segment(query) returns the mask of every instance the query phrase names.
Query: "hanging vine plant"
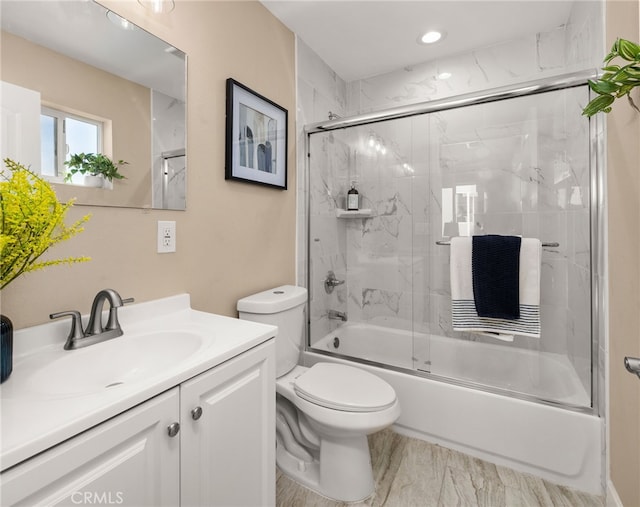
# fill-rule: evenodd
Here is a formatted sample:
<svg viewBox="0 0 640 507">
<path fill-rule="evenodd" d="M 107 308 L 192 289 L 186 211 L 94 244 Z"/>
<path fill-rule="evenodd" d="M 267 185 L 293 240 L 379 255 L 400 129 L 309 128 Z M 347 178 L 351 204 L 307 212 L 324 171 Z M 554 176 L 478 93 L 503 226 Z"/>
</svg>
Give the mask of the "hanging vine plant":
<svg viewBox="0 0 640 507">
<path fill-rule="evenodd" d="M 630 95 L 631 91 L 640 85 L 640 45 L 630 41 L 618 38 L 614 43 L 609 54 L 604 59 L 603 75 L 596 80 L 589 80 L 589 87 L 599 95 L 589 102 L 583 111 L 583 115 L 590 117 L 599 112 L 609 113 L 615 100 L 626 96 L 632 107 L 640 113 L 640 110 Z M 611 63 L 616 57 L 627 63 L 622 66 Z"/>
</svg>

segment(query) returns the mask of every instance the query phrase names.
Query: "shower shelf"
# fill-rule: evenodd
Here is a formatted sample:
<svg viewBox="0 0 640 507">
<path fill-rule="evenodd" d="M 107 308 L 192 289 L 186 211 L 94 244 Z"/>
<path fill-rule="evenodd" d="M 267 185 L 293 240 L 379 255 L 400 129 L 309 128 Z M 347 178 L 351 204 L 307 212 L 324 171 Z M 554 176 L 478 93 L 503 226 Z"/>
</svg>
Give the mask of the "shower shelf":
<svg viewBox="0 0 640 507">
<path fill-rule="evenodd" d="M 350 211 L 341 209 L 336 209 L 336 218 L 364 218 L 372 216 L 372 209 L 363 209 Z"/>
</svg>

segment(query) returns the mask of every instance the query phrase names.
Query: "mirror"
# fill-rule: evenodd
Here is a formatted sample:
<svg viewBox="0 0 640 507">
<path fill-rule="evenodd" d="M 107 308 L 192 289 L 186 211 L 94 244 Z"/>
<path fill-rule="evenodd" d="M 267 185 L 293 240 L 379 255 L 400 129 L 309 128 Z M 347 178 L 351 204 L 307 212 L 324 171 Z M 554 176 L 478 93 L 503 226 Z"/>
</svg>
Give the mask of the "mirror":
<svg viewBox="0 0 640 507">
<path fill-rule="evenodd" d="M 10 157 L 45 175 L 53 183 L 61 201 L 76 197 L 76 204 L 141 208 L 186 209 L 186 54 L 93 1 L 46 0 L 42 1 L 3 0 L 0 4 L 2 33 L 2 137 L 1 141 L 2 157 Z M 78 148 L 86 145 L 82 134 L 85 129 L 91 132 L 91 144 L 97 138 L 97 151 L 105 154 L 115 162 L 122 159 L 128 163 L 119 169 L 126 179 L 106 181 L 101 188 L 89 188 L 79 177 L 65 184 L 65 157 L 81 151 L 94 152 L 91 148 Z M 70 126 L 79 122 L 80 127 L 74 131 Z M 77 130 L 81 133 L 68 139 Z"/>
</svg>

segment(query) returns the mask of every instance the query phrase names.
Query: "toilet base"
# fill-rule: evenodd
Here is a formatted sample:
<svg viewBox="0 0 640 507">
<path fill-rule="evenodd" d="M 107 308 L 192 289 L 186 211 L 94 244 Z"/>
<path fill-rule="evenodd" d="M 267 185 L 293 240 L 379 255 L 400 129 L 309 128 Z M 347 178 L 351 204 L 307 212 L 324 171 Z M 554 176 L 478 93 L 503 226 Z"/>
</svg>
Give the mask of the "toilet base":
<svg viewBox="0 0 640 507">
<path fill-rule="evenodd" d="M 347 438 L 325 438 L 320 441 L 320 458 L 311 462 L 305 462 L 292 455 L 278 442 L 276 453 L 276 462 L 281 471 L 290 478 L 308 488 L 324 496 L 334 500 L 346 502 L 355 502 L 364 500 L 373 494 L 375 486 L 371 463 L 368 441 L 366 435 Z"/>
</svg>

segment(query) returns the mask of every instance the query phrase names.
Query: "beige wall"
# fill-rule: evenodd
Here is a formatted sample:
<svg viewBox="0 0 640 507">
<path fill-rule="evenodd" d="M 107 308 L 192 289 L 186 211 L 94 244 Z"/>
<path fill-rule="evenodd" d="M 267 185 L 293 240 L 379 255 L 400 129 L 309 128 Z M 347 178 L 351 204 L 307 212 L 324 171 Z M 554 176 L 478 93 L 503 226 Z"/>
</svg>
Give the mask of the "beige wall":
<svg viewBox="0 0 640 507">
<path fill-rule="evenodd" d="M 58 198 L 65 201 L 73 197 L 84 203 L 116 204 L 125 205 L 136 202 L 139 206 L 151 205 L 151 96 L 150 89 L 65 56 L 6 32 L 2 32 L 1 56 L 2 68 L 2 80 L 26 88 L 40 92 L 42 101 L 52 107 L 111 121 L 112 134 L 106 136 L 105 154 L 117 160 L 122 159 L 130 163 L 120 171 L 127 177 L 124 181 L 114 181 L 115 191 L 75 187 L 68 185 L 55 185 Z"/>
<path fill-rule="evenodd" d="M 236 315 L 235 302 L 239 297 L 277 285 L 295 282 L 295 84 L 294 35 L 255 1 L 197 1 L 177 0 L 175 10 L 168 15 L 150 16 L 136 0 L 110 0 L 102 3 L 188 54 L 188 88 L 187 149 L 188 169 L 187 212 L 75 206 L 68 218 L 73 219 L 90 212 L 94 215 L 82 234 L 51 249 L 51 256 L 90 255 L 92 262 L 70 267 L 55 267 L 22 276 L 2 292 L 2 312 L 12 319 L 16 328 L 47 322 L 49 313 L 73 308 L 87 314 L 94 295 L 102 288 L 111 287 L 127 297 L 142 301 L 184 292 L 191 293 L 194 308 L 229 315 Z M 225 140 L 225 81 L 229 76 L 272 100 L 289 111 L 288 191 L 224 180 Z M 173 254 L 156 254 L 157 220 L 175 220 L 177 224 L 177 252 Z"/>
<path fill-rule="evenodd" d="M 634 111 L 625 100 L 614 105 L 613 110 L 607 117 L 607 161 L 609 252 L 609 363 L 610 386 L 609 393 L 610 477 L 624 507 L 640 506 L 640 380 L 626 371 L 623 366 L 623 357 L 628 356 L 640 357 L 640 113 Z M 640 1 L 608 0 L 607 5 L 607 49 L 619 37 L 638 42 L 640 38 Z M 640 92 L 633 97 L 640 105 Z"/>
</svg>

